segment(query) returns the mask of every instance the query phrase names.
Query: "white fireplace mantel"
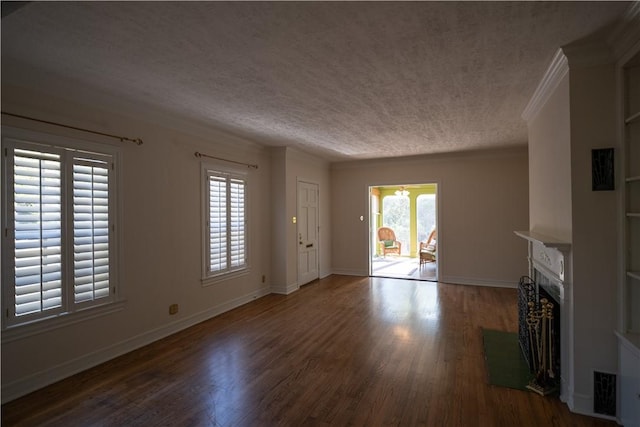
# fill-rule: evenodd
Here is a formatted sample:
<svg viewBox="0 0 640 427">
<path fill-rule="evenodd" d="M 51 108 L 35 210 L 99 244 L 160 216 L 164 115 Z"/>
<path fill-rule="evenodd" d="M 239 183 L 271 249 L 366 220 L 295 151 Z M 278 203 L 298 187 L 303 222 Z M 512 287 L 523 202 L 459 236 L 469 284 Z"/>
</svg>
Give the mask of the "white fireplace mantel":
<svg viewBox="0 0 640 427">
<path fill-rule="evenodd" d="M 534 243 L 540 244 L 544 246 L 549 248 L 553 248 L 565 253 L 569 252 L 571 248 L 571 244 L 536 232 L 530 231 L 514 231 L 515 234 L 524 239 Z"/>
<path fill-rule="evenodd" d="M 530 273 L 533 278 L 533 269 L 541 270 L 548 277 L 554 280 L 560 288 L 562 293 L 565 285 L 567 285 L 566 266 L 565 258 L 570 255 L 571 248 L 571 244 L 533 231 L 514 231 L 516 235 L 528 241 L 529 261 Z"/>
</svg>

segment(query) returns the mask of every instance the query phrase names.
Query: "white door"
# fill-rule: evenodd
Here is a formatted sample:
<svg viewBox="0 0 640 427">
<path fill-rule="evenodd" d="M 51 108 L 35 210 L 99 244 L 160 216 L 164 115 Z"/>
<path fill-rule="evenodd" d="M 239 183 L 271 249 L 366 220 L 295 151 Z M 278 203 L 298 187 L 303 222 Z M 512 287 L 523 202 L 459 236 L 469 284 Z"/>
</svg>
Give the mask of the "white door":
<svg viewBox="0 0 640 427">
<path fill-rule="evenodd" d="M 318 263 L 319 258 L 318 237 L 319 232 L 318 213 L 318 185 L 310 183 L 299 181 L 297 190 L 298 198 L 297 220 L 298 242 L 298 285 L 302 285 L 319 278 L 319 272 Z"/>
</svg>

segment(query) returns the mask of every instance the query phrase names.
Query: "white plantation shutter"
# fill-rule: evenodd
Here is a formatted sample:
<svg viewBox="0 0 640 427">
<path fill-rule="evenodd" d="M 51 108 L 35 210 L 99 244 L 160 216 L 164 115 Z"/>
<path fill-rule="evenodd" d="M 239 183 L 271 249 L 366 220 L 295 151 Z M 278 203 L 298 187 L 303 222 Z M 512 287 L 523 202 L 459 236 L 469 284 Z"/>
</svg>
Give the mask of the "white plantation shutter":
<svg viewBox="0 0 640 427">
<path fill-rule="evenodd" d="M 9 195 L 13 205 L 14 233 L 15 250 L 14 255 L 14 316 L 24 316 L 59 308 L 62 304 L 62 251 L 61 216 L 62 212 L 61 191 L 61 162 L 58 154 L 15 149 L 13 160 L 13 190 Z"/>
<path fill-rule="evenodd" d="M 73 167 L 73 220 L 74 292 L 75 302 L 91 301 L 110 296 L 109 277 L 109 166 L 107 162 L 94 159 L 74 158 Z"/>
<path fill-rule="evenodd" d="M 245 216 L 246 194 L 246 180 L 242 177 L 216 171 L 207 171 L 207 199 L 206 203 L 207 211 L 207 243 L 206 247 L 207 257 L 207 275 L 214 275 L 246 268 L 246 220 Z"/>
<path fill-rule="evenodd" d="M 227 270 L 227 202 L 227 186 L 226 179 L 222 177 L 210 176 L 209 179 L 209 272 L 215 272 Z"/>
<path fill-rule="evenodd" d="M 230 223 L 229 224 L 229 253 L 230 263 L 232 268 L 238 267 L 244 265 L 245 261 L 245 184 L 243 180 L 239 179 L 230 179 L 229 210 Z"/>
<path fill-rule="evenodd" d="M 3 307 L 6 325 L 16 325 L 72 312 L 93 305 L 101 305 L 114 301 L 115 283 L 113 279 L 114 260 L 114 188 L 115 164 L 113 154 L 91 153 L 3 138 L 4 163 L 2 189 L 7 205 L 3 221 L 3 262 L 2 271 Z"/>
</svg>

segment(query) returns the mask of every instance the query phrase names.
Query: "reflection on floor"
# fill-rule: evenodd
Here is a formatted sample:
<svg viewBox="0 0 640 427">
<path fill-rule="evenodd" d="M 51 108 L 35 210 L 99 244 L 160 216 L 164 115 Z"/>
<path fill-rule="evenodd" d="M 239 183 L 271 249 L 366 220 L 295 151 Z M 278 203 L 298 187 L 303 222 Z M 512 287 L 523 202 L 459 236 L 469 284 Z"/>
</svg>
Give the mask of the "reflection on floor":
<svg viewBox="0 0 640 427">
<path fill-rule="evenodd" d="M 385 257 L 374 257 L 372 260 L 372 276 L 385 277 L 402 278 L 418 280 L 437 281 L 437 277 L 436 262 L 425 263 L 421 267 L 418 258 L 402 257 L 388 255 Z"/>
</svg>

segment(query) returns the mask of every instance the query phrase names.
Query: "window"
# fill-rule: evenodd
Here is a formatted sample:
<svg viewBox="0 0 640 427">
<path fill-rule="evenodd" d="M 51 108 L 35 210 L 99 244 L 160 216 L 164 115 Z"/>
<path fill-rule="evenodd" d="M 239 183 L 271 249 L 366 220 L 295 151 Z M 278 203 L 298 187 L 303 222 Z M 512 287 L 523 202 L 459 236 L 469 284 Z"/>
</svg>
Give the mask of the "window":
<svg viewBox="0 0 640 427">
<path fill-rule="evenodd" d="M 241 272 L 247 269 L 247 250 L 246 191 L 247 185 L 246 174 L 211 169 L 204 167 L 205 191 L 204 199 L 205 215 L 204 250 L 205 256 L 204 279 L 214 278 L 231 273 Z"/>
<path fill-rule="evenodd" d="M 382 215 L 383 221 L 382 225 L 393 229 L 397 239 L 402 242 L 410 242 L 410 201 L 408 196 L 401 196 L 391 195 L 383 197 L 382 206 Z M 402 245 L 402 251 L 401 255 L 409 255 L 410 245 L 406 243 Z"/>
<path fill-rule="evenodd" d="M 115 271 L 116 264 L 115 209 L 115 152 L 102 153 L 57 145 L 48 145 L 9 138 L 2 138 L 4 159 L 2 189 L 6 207 L 3 211 L 3 298 L 4 326 L 13 326 L 53 317 L 57 317 L 114 301 L 116 288 Z"/>
<path fill-rule="evenodd" d="M 436 194 L 421 194 L 417 196 L 417 241 L 422 242 L 426 241 L 430 233 L 436 226 Z"/>
</svg>

